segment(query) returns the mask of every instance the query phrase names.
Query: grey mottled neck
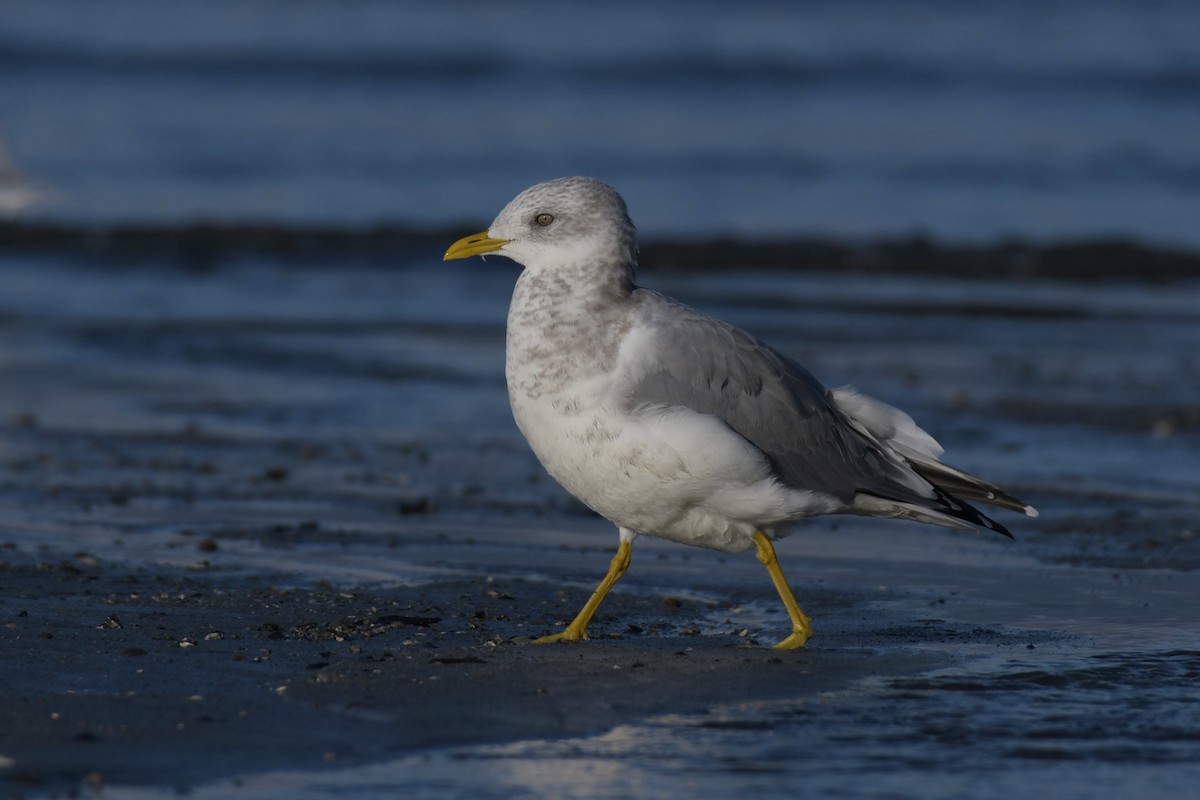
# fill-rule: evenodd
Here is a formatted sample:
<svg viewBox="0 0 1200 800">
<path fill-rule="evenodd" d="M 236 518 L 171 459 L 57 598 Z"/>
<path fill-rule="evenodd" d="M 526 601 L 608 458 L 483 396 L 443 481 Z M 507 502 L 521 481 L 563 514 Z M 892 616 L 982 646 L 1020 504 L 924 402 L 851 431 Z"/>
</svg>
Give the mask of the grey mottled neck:
<svg viewBox="0 0 1200 800">
<path fill-rule="evenodd" d="M 598 270 L 595 265 L 575 265 L 540 271 L 526 269 L 517 282 L 510 307 L 506 341 L 506 370 L 510 393 L 515 399 L 518 395 L 533 399 L 570 390 L 576 381 L 612 372 L 615 368 L 620 343 L 631 324 L 633 281 L 632 268 L 624 264 Z"/>
</svg>

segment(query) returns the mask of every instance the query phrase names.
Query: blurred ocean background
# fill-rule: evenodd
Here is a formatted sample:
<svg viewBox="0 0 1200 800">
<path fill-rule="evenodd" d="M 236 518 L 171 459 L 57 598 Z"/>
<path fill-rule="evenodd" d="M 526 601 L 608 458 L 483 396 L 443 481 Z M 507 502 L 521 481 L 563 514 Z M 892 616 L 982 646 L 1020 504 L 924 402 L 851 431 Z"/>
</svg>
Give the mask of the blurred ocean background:
<svg viewBox="0 0 1200 800">
<path fill-rule="evenodd" d="M 1200 246 L 1200 5 L 1189 0 L 817 1 L 534 3 L 355 0 L 164 2 L 160 0 L 12 0 L 0 11 L 0 209 L 24 208 L 22 218 L 84 224 L 244 221 L 350 227 L 388 223 L 419 227 L 486 222 L 517 190 L 563 173 L 595 175 L 619 187 L 646 234 L 891 236 L 917 233 L 958 241 L 1127 237 L 1153 244 Z"/>
</svg>

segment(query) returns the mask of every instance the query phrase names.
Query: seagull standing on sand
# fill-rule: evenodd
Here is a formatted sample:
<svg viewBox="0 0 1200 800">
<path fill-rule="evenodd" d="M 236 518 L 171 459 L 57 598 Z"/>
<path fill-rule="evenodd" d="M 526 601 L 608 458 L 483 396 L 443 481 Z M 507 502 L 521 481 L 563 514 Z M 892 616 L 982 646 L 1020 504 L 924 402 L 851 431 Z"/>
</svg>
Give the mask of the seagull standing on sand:
<svg viewBox="0 0 1200 800">
<path fill-rule="evenodd" d="M 803 517 L 836 513 L 911 519 L 948 527 L 1009 532 L 965 501 L 978 501 L 1036 516 L 1036 510 L 993 485 L 938 461 L 943 449 L 904 412 L 848 389 L 828 390 L 803 367 L 743 331 L 635 284 L 636 233 L 621 197 L 609 186 L 591 178 L 569 177 L 538 184 L 522 192 L 503 209 L 487 231 L 455 241 L 443 257 L 448 260 L 492 253 L 506 256 L 525 267 L 515 286 L 507 323 L 506 376 L 514 420 L 547 472 L 574 496 L 619 528 L 619 546 L 608 573 L 574 620 L 562 631 L 538 642 L 587 640 L 586 628 L 606 594 L 630 566 L 633 541 L 642 534 L 732 553 L 755 547 L 789 614 L 793 630 L 776 648 L 801 648 L 811 635 L 810 619 L 800 610 L 777 561 L 772 542 Z"/>
</svg>

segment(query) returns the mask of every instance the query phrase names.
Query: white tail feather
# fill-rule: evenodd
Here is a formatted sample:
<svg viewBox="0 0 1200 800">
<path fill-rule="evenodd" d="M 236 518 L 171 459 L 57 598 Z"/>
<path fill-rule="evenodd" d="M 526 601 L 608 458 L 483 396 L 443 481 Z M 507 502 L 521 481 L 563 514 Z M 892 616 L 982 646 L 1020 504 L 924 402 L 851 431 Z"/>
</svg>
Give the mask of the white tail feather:
<svg viewBox="0 0 1200 800">
<path fill-rule="evenodd" d="M 847 386 L 831 390 L 832 398 L 840 410 L 874 439 L 893 448 L 906 457 L 917 457 L 937 461 L 943 452 L 942 446 L 929 434 L 918 426 L 908 414 L 887 404 L 862 394 L 852 387 Z"/>
</svg>

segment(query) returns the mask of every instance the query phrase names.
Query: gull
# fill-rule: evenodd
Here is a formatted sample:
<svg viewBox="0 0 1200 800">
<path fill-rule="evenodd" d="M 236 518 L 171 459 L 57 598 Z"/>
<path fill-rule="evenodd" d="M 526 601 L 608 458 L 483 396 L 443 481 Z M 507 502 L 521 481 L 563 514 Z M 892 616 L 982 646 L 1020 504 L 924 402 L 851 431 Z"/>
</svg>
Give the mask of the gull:
<svg viewBox="0 0 1200 800">
<path fill-rule="evenodd" d="M 504 255 L 523 266 L 511 299 L 506 332 L 506 379 L 514 421 L 547 472 L 572 495 L 618 528 L 619 545 L 604 578 L 569 626 L 537 642 L 586 641 L 588 625 L 605 596 L 630 566 L 634 540 L 641 534 L 731 553 L 755 549 L 788 613 L 793 630 L 776 648 L 802 648 L 811 635 L 811 619 L 800 610 L 771 544 L 802 519 L 816 515 L 847 514 L 908 519 L 954 528 L 1010 532 L 967 502 L 976 501 L 1036 516 L 1036 509 L 989 483 L 939 461 L 943 448 L 904 412 L 848 388 L 828 390 L 800 364 L 745 332 L 635 283 L 636 235 L 624 201 L 612 187 L 592 178 L 568 177 L 537 184 L 512 199 L 486 231 L 459 239 L 445 252 L 444 261 L 488 254 Z"/>
</svg>

